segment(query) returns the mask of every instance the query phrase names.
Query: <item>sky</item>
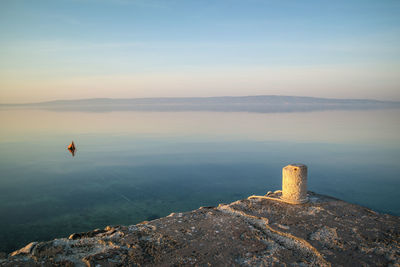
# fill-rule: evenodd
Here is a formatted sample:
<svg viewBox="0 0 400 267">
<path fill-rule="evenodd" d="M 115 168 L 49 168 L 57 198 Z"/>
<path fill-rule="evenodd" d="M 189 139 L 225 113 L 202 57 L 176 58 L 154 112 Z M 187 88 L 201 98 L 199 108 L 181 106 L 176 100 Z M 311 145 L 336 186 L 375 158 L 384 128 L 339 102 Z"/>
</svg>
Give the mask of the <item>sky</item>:
<svg viewBox="0 0 400 267">
<path fill-rule="evenodd" d="M 93 98 L 186 97 L 257 95 L 286 95 L 340 98 L 362 98 L 400 101 L 400 0 L 334 0 L 303 1 L 293 0 L 88 0 L 0 0 L 0 103 L 21 103 L 65 99 Z"/>
</svg>

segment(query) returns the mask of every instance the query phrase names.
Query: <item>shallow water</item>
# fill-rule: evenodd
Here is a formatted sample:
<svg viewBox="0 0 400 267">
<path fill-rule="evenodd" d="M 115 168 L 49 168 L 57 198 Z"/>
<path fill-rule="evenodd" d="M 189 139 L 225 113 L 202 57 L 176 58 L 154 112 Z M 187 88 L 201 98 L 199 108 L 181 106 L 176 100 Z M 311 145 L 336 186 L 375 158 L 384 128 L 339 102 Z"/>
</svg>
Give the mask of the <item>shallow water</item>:
<svg viewBox="0 0 400 267">
<path fill-rule="evenodd" d="M 106 113 L 74 112 L 56 112 L 35 110 L 0 110 L 0 251 L 11 251 L 33 240 L 44 240 L 67 236 L 71 233 L 101 228 L 107 225 L 130 224 L 165 216 L 172 212 L 189 210 L 204 206 L 230 202 L 254 194 L 263 194 L 267 191 L 281 189 L 281 168 L 290 163 L 301 162 L 309 166 L 309 190 L 333 196 L 383 212 L 400 215 L 400 178 L 397 171 L 400 161 L 400 110 L 360 111 L 337 111 L 298 113 L 279 113 L 147 112 L 110 112 Z M 77 147 L 75 158 L 65 149 L 72 139 Z"/>
</svg>

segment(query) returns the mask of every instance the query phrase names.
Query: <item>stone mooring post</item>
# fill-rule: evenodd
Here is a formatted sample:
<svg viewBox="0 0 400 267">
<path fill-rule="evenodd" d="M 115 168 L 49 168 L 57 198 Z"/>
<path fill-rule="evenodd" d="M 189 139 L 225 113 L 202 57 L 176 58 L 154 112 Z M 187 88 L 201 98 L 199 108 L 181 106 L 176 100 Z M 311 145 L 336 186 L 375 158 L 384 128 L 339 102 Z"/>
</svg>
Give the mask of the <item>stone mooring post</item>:
<svg viewBox="0 0 400 267">
<path fill-rule="evenodd" d="M 307 166 L 303 164 L 290 164 L 282 169 L 282 200 L 289 203 L 296 204 L 300 204 L 304 203 L 308 201 L 307 194 Z"/>
</svg>

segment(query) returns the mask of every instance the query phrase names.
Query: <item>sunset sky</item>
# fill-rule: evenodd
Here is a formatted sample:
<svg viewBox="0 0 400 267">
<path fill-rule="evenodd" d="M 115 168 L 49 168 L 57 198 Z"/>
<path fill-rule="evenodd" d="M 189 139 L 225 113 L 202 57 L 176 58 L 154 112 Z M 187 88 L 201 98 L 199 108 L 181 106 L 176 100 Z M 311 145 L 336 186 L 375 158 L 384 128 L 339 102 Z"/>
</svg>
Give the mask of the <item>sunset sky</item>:
<svg viewBox="0 0 400 267">
<path fill-rule="evenodd" d="M 115 98 L 244 95 L 289 95 L 346 98 L 369 98 L 400 101 L 400 1 L 360 0 L 315 1 L 211 0 L 56 0 L 0 0 L 0 103 L 17 103 L 64 99 L 110 97 Z"/>
</svg>

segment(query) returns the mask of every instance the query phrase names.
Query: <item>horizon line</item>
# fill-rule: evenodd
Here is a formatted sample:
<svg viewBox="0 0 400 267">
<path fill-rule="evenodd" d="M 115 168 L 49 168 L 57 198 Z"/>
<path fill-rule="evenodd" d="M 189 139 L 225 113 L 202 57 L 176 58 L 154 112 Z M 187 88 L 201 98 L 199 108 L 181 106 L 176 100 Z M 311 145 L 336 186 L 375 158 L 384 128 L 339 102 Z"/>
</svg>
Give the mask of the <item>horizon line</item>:
<svg viewBox="0 0 400 267">
<path fill-rule="evenodd" d="M 318 99 L 339 100 L 354 100 L 371 101 L 393 103 L 400 103 L 400 101 L 386 100 L 382 100 L 366 98 L 348 98 L 326 97 L 307 96 L 287 95 L 276 95 L 244 95 L 234 96 L 230 95 L 212 96 L 197 96 L 191 97 L 187 96 L 175 97 L 136 97 L 118 98 L 102 97 L 84 98 L 64 99 L 60 99 L 48 100 L 36 102 L 12 103 L 0 103 L 0 105 L 22 105 L 41 104 L 50 103 L 60 101 L 74 101 L 97 100 L 133 100 L 154 99 L 193 99 L 198 98 L 196 99 L 219 98 L 230 98 L 253 97 L 266 97 L 264 96 L 273 97 L 285 97 L 308 98 Z"/>
</svg>

